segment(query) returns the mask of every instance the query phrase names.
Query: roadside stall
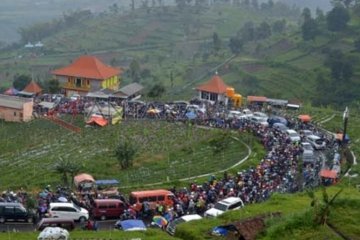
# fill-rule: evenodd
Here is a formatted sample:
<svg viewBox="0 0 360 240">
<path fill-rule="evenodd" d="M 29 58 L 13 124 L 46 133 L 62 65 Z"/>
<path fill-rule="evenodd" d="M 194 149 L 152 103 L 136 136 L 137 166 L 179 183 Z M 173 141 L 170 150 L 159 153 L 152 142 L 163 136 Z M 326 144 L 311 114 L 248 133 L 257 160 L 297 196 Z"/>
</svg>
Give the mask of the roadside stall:
<svg viewBox="0 0 360 240">
<path fill-rule="evenodd" d="M 323 169 L 322 171 L 321 169 L 319 176 L 320 174 L 321 180 L 323 185 L 327 186 L 335 184 L 338 182 L 338 175 L 337 171 L 333 170 L 329 170 Z"/>
<path fill-rule="evenodd" d="M 95 179 L 90 175 L 86 173 L 82 173 L 84 174 L 80 174 L 74 177 L 74 182 L 75 186 L 80 193 L 86 192 L 90 192 L 94 189 L 95 183 Z"/>
</svg>

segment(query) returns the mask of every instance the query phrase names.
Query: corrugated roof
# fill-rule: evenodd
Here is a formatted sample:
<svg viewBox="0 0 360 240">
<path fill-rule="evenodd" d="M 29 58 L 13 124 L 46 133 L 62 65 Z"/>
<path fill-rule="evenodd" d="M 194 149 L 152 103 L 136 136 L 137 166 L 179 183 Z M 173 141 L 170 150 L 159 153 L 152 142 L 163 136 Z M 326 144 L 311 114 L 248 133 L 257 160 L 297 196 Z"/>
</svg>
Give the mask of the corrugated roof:
<svg viewBox="0 0 360 240">
<path fill-rule="evenodd" d="M 139 92 L 145 88 L 140 84 L 136 83 L 132 83 L 130 84 L 125 86 L 119 89 L 120 90 L 116 92 L 115 91 L 114 96 L 125 96 L 127 97 L 135 94 Z"/>
<path fill-rule="evenodd" d="M 0 106 L 3 107 L 11 108 L 16 109 L 23 109 L 23 105 L 24 103 L 32 101 L 32 99 L 26 98 L 17 97 L 4 95 L 0 94 Z"/>
<path fill-rule="evenodd" d="M 71 64 L 63 68 L 52 71 L 52 74 L 56 75 L 65 76 L 69 76 L 86 78 L 93 79 L 103 80 L 120 74 L 122 70 L 115 68 L 106 65 L 97 58 L 93 56 L 89 56 L 85 55 L 78 58 Z"/>
<path fill-rule="evenodd" d="M 25 92 L 38 94 L 38 93 L 42 92 L 42 88 L 34 81 L 33 80 L 21 91 Z"/>
<path fill-rule="evenodd" d="M 267 98 L 263 96 L 248 96 L 247 99 L 248 102 L 267 102 Z"/>
<path fill-rule="evenodd" d="M 223 80 L 217 75 L 214 75 L 209 81 L 203 84 L 198 86 L 196 89 L 201 91 L 205 91 L 207 92 L 221 94 L 226 93 L 226 90 L 229 86 L 225 84 Z"/>
</svg>

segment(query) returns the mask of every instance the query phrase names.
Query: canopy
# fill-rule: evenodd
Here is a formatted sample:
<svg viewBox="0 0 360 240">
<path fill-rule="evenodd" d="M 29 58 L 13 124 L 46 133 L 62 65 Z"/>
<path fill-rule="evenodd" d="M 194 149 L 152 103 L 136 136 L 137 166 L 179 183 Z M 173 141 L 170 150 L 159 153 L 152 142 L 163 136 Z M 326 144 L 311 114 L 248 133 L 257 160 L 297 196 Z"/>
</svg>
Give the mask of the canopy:
<svg viewBox="0 0 360 240">
<path fill-rule="evenodd" d="M 298 117 L 300 121 L 305 122 L 310 122 L 311 120 L 311 116 L 309 115 L 299 115 L 299 117 Z"/>
<path fill-rule="evenodd" d="M 102 116 L 93 115 L 86 123 L 89 124 L 95 124 L 102 127 L 106 126 L 108 123 L 108 121 Z"/>
<path fill-rule="evenodd" d="M 20 92 L 18 90 L 12 87 L 8 89 L 3 93 L 6 95 L 14 96 L 18 94 Z"/>
<path fill-rule="evenodd" d="M 79 184 L 87 182 L 93 183 L 95 182 L 94 178 L 90 175 L 85 173 L 81 174 L 80 174 L 74 177 L 74 184 L 77 186 L 79 186 Z"/>
<path fill-rule="evenodd" d="M 143 221 L 141 220 L 123 220 L 125 221 L 120 221 L 120 223 L 119 223 L 121 227 L 124 231 L 145 231 L 146 229 L 146 227 Z"/>
<path fill-rule="evenodd" d="M 153 217 L 152 222 L 154 224 L 160 227 L 160 228 L 165 226 L 168 224 L 168 220 L 165 217 L 157 215 Z"/>
<path fill-rule="evenodd" d="M 119 184 L 119 181 L 115 179 L 108 179 L 104 180 L 97 180 L 95 181 L 96 185 L 115 185 Z"/>
<path fill-rule="evenodd" d="M 320 176 L 325 178 L 329 178 L 336 179 L 337 177 L 337 172 L 333 170 L 321 170 L 320 172 Z"/>
<path fill-rule="evenodd" d="M 189 112 L 185 114 L 188 119 L 192 120 L 196 118 L 197 116 L 195 112 L 191 111 L 189 111 Z"/>
<path fill-rule="evenodd" d="M 150 108 L 147 112 L 147 113 L 152 114 L 157 114 L 161 112 L 161 111 L 155 108 L 151 109 Z"/>
</svg>

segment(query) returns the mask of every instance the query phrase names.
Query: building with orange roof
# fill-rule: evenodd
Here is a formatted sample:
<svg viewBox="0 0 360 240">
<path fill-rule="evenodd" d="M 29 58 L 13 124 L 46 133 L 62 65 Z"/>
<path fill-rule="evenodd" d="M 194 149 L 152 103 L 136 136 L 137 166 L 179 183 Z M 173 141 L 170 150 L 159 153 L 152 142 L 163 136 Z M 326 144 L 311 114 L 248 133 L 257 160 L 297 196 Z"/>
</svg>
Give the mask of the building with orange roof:
<svg viewBox="0 0 360 240">
<path fill-rule="evenodd" d="M 60 85 L 64 90 L 66 95 L 70 96 L 74 94 L 85 95 L 89 92 L 100 91 L 98 90 L 104 89 L 117 90 L 119 85 L 119 76 L 122 70 L 112 67 L 106 65 L 97 58 L 93 56 L 83 55 L 85 56 L 81 56 L 72 63 L 66 67 L 54 70 L 52 73 L 56 78 L 59 81 Z"/>
<path fill-rule="evenodd" d="M 199 96 L 198 94 L 199 99 L 204 100 L 206 100 L 212 102 L 227 102 L 226 92 L 229 87 L 229 86 L 224 83 L 224 82 L 218 74 L 215 74 L 209 81 L 196 87 L 196 91 L 197 89 Z"/>
<path fill-rule="evenodd" d="M 41 93 L 42 92 L 42 88 L 34 81 L 33 80 L 21 91 L 25 92 L 30 93 L 37 95 Z"/>
</svg>

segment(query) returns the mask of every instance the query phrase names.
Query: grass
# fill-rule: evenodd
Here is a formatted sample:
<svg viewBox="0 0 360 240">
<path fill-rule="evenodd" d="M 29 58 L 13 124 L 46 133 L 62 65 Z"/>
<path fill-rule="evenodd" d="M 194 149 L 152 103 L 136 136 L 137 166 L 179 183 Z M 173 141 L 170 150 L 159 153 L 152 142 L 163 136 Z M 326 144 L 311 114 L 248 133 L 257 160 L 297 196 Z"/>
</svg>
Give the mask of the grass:
<svg viewBox="0 0 360 240">
<path fill-rule="evenodd" d="M 183 224 L 178 227 L 175 236 L 188 240 L 217 239 L 221 239 L 216 237 L 212 237 L 208 234 L 213 227 L 244 219 L 258 215 L 273 212 L 281 212 L 282 216 L 280 219 L 267 222 L 268 227 L 264 235 L 259 236 L 259 239 L 316 239 L 313 237 L 329 237 L 325 239 L 338 239 L 334 233 L 325 227 L 317 227 L 312 225 L 312 211 L 310 205 L 310 199 L 306 193 L 298 193 L 294 194 L 275 194 L 266 202 L 259 204 L 246 205 L 242 210 L 231 211 L 226 213 L 215 219 L 205 219 Z M 356 223 L 359 220 L 357 210 L 360 197 L 358 189 L 345 187 L 335 206 L 329 221 L 339 221 L 334 223 L 340 229 L 352 236 L 358 236 L 358 230 L 356 224 L 352 224 L 348 226 L 341 225 L 340 222 L 352 221 L 351 223 Z M 330 196 L 334 195 L 339 188 L 339 186 L 327 188 L 327 190 Z M 321 191 L 315 192 L 321 200 Z M 351 204 L 356 201 L 358 204 Z"/>
<path fill-rule="evenodd" d="M 123 240 L 139 239 L 148 240 L 177 240 L 180 238 L 175 238 L 160 230 L 150 229 L 144 232 L 125 232 L 116 230 L 112 231 L 96 231 L 98 232 L 90 231 L 71 231 L 70 236 L 72 240 L 95 239 L 100 239 Z M 35 232 L 17 233 L 9 232 L 7 233 L 0 233 L 0 240 L 23 240 L 36 239 L 40 232 Z"/>
</svg>

